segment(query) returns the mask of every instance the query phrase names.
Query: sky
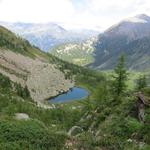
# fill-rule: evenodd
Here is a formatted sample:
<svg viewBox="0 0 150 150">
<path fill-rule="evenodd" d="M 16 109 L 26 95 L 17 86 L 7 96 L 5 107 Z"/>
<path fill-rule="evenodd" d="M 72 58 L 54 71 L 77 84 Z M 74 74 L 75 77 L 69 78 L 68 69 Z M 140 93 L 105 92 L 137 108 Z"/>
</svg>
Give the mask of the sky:
<svg viewBox="0 0 150 150">
<path fill-rule="evenodd" d="M 144 13 L 148 15 L 150 15 L 150 0 L 0 0 L 0 21 L 15 22 L 24 22 L 39 23 L 54 22 L 58 23 L 67 28 L 83 28 L 103 30 L 120 21 L 125 18 L 126 18 L 139 14 Z"/>
</svg>

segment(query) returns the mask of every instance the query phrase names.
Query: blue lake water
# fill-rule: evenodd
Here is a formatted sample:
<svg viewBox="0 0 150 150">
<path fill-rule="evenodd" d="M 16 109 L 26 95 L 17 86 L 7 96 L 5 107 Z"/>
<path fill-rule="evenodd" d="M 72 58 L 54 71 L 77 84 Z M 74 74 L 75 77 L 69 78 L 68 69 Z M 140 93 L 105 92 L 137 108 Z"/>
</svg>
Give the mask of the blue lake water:
<svg viewBox="0 0 150 150">
<path fill-rule="evenodd" d="M 88 97 L 89 94 L 88 91 L 82 88 L 76 87 L 73 88 L 68 91 L 68 92 L 61 94 L 60 95 L 53 98 L 48 101 L 51 103 L 60 103 L 72 101 L 76 100 L 80 100 L 84 98 Z"/>
</svg>

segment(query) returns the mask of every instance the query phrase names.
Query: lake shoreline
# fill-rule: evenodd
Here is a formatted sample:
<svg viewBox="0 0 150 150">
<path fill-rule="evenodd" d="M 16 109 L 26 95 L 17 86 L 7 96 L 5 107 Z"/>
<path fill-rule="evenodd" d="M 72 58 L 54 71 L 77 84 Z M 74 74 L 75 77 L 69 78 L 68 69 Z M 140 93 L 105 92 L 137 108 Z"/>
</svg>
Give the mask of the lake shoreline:
<svg viewBox="0 0 150 150">
<path fill-rule="evenodd" d="M 51 101 L 55 101 L 54 103 L 63 103 L 67 102 L 66 103 L 71 101 L 75 101 L 84 99 L 90 95 L 88 90 L 84 88 L 77 86 L 75 86 L 71 88 L 67 91 L 64 91 L 55 96 L 51 97 L 48 99 L 47 98 L 47 102 L 51 104 L 54 102 Z M 74 97 L 68 98 L 66 97 L 71 96 L 72 92 Z M 60 97 L 63 96 L 61 97 L 65 99 L 63 100 L 62 102 L 59 98 Z M 74 92 L 78 92 L 77 94 Z M 58 101 L 57 100 L 58 97 Z M 82 94 L 79 94 L 80 93 Z"/>
</svg>

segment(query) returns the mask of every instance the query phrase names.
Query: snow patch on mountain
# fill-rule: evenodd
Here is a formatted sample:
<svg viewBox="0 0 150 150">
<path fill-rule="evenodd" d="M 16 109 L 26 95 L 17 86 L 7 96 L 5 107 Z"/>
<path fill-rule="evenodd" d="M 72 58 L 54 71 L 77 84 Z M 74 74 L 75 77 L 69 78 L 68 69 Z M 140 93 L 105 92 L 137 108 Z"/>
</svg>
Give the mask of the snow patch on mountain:
<svg viewBox="0 0 150 150">
<path fill-rule="evenodd" d="M 54 55 L 58 57 L 59 57 L 59 58 L 72 63 L 83 66 L 88 64 L 92 62 L 93 62 L 94 43 L 95 43 L 97 39 L 98 38 L 94 37 L 92 38 L 91 38 L 84 42 L 80 43 L 71 43 L 58 46 L 50 50 L 49 52 Z"/>
<path fill-rule="evenodd" d="M 133 18 L 129 18 L 124 21 L 136 23 L 145 23 L 149 22 L 143 19 L 141 19 L 137 17 L 131 17 Z"/>
</svg>

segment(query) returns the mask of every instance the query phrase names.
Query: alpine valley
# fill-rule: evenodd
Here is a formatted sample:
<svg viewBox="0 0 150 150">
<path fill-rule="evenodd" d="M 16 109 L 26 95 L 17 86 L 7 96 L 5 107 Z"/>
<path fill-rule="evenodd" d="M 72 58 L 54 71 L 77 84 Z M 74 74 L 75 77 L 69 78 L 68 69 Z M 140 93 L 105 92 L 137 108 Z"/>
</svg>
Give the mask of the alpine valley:
<svg viewBox="0 0 150 150">
<path fill-rule="evenodd" d="M 129 70 L 145 70 L 149 69 L 150 63 L 150 17 L 144 14 L 141 14 L 124 20 L 112 26 L 108 29 L 102 33 L 99 34 L 98 37 L 92 38 L 80 44 L 75 43 L 71 43 L 55 47 L 49 51 L 51 53 L 60 58 L 73 63 L 80 65 L 86 65 L 92 68 L 100 70 L 109 70 L 113 68 L 116 64 L 116 62 L 118 58 L 121 54 L 124 54 L 127 60 L 127 64 L 126 64 Z"/>
<path fill-rule="evenodd" d="M 50 23 L 46 24 L 22 23 L 11 23 L 1 22 L 0 31 L 0 150 L 150 150 L 150 17 L 146 15 L 143 14 L 124 20 L 101 33 L 90 30 L 81 30 L 75 31 L 67 30 L 56 24 Z M 20 2 L 17 0 L 17 8 Z M 29 7 L 33 9 L 35 6 Z M 42 5 L 40 10 L 42 11 Z"/>
</svg>

